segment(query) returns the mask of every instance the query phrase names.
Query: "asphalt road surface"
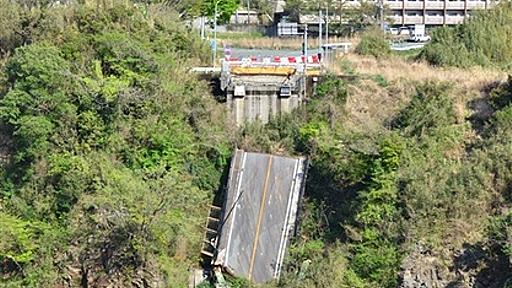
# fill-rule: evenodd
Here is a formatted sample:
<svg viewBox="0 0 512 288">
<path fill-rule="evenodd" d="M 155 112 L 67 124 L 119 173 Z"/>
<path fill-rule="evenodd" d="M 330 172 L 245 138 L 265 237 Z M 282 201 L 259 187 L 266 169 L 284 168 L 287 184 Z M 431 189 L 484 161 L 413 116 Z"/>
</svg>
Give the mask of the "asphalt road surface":
<svg viewBox="0 0 512 288">
<path fill-rule="evenodd" d="M 261 49 L 231 48 L 231 56 L 238 58 L 245 58 L 253 56 L 258 58 L 279 56 L 283 57 L 288 56 L 302 56 L 302 50 L 289 50 L 287 49 L 283 50 Z M 399 43 L 394 43 L 390 45 L 390 49 L 397 51 L 403 51 L 422 48 L 426 43 L 403 42 Z M 319 51 L 316 49 L 311 49 L 308 51 L 310 55 L 316 54 Z"/>
<path fill-rule="evenodd" d="M 415 49 L 419 49 L 426 45 L 429 42 L 414 43 L 416 42 L 402 42 L 398 43 L 392 43 L 390 46 L 391 49 L 397 51 L 403 51 Z"/>
<path fill-rule="evenodd" d="M 267 57 L 282 56 L 280 57 L 289 56 L 301 56 L 303 51 L 297 50 L 282 50 L 260 49 L 253 49 L 235 48 L 231 48 L 231 53 L 232 57 L 240 58 L 244 58 L 254 56 L 259 58 L 263 57 Z M 310 50 L 312 54 L 318 51 L 314 50 Z"/>
<path fill-rule="evenodd" d="M 225 252 L 223 260 L 225 265 L 238 276 L 246 277 L 260 284 L 273 278 L 281 264 L 282 258 L 283 241 L 288 241 L 286 232 L 290 229 L 289 223 L 294 222 L 292 215 L 296 214 L 300 189 L 303 182 L 304 159 L 300 159 L 255 153 L 246 153 L 239 150 L 234 158 L 226 200 L 224 224 L 222 226 L 221 237 L 218 249 Z"/>
</svg>

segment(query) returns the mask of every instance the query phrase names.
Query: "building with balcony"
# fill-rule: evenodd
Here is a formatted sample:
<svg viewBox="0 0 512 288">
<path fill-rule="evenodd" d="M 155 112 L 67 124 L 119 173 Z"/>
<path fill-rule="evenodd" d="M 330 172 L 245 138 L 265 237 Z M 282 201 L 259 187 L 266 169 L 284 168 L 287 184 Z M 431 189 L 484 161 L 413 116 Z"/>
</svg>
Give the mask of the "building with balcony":
<svg viewBox="0 0 512 288">
<path fill-rule="evenodd" d="M 475 11 L 481 9 L 489 9 L 495 6 L 500 0 L 341 0 L 335 5 L 340 5 L 341 9 L 335 9 L 331 10 L 328 17 L 329 23 L 344 24 L 349 24 L 349 20 L 346 16 L 348 9 L 360 7 L 362 3 L 371 3 L 377 6 L 382 5 L 378 2 L 383 1 L 385 16 L 385 20 L 390 27 L 404 27 L 405 34 L 409 33 L 410 27 L 416 24 L 423 24 L 428 27 L 437 26 L 461 24 Z M 303 24 L 308 24 L 309 32 L 314 35 L 319 32 L 319 26 L 326 24 L 326 14 L 321 18 L 317 13 L 303 14 L 299 15 L 297 22 L 288 22 L 287 18 L 288 14 L 285 10 L 285 0 L 276 0 L 280 4 L 274 15 L 275 28 L 271 35 L 284 36 L 292 36 L 302 35 Z M 287 33 L 281 32 L 290 30 Z"/>
<path fill-rule="evenodd" d="M 496 4 L 497 1 L 491 0 L 384 0 L 384 5 L 387 12 L 389 21 L 392 26 L 396 26 L 420 24 L 424 24 L 428 26 L 460 24 L 470 15 L 472 10 L 481 9 L 488 9 Z"/>
<path fill-rule="evenodd" d="M 460 24 L 470 15 L 472 10 L 481 9 L 488 9 L 494 6 L 499 1 L 493 0 L 384 0 L 384 5 L 388 20 L 392 26 L 398 26 L 420 24 L 424 24 L 428 26 L 443 25 Z M 345 0 L 348 6 L 357 6 L 361 2 L 358 0 Z M 374 2 L 378 0 L 368 0 Z"/>
</svg>

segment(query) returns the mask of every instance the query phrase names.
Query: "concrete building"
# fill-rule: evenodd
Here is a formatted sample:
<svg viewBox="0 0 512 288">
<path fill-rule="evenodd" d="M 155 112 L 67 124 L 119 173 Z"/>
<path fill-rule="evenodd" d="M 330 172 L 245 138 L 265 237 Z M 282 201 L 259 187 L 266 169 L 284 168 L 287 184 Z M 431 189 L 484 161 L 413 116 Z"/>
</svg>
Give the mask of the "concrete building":
<svg viewBox="0 0 512 288">
<path fill-rule="evenodd" d="M 242 9 L 238 9 L 235 13 L 235 14 L 231 16 L 229 24 L 251 24 L 255 25 L 262 24 L 259 22 L 261 22 L 258 16 L 258 12 L 253 10 Z"/>
<path fill-rule="evenodd" d="M 480 9 L 488 9 L 494 6 L 498 2 L 493 0 L 384 0 L 384 4 L 388 19 L 391 25 L 396 26 L 420 24 L 424 24 L 430 26 L 460 24 L 470 15 L 473 10 Z M 359 6 L 360 0 L 345 0 L 349 6 Z"/>
</svg>

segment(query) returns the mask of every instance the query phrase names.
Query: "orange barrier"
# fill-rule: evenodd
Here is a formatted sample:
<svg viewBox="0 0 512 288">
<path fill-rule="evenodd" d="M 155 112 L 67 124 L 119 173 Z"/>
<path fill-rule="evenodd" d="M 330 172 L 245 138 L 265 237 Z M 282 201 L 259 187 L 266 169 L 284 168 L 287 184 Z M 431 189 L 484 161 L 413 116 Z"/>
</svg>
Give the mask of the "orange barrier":
<svg viewBox="0 0 512 288">
<path fill-rule="evenodd" d="M 296 73 L 296 69 L 292 67 L 269 66 L 253 67 L 249 67 L 235 66 L 230 69 L 231 74 L 238 75 L 267 75 L 284 76 L 288 76 L 292 75 Z"/>
</svg>

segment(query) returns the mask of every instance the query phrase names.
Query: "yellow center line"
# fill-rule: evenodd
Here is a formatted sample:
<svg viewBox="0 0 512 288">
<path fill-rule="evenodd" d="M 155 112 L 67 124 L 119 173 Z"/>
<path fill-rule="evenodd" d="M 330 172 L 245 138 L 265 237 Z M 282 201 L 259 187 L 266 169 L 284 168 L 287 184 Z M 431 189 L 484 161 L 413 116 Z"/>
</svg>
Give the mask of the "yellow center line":
<svg viewBox="0 0 512 288">
<path fill-rule="evenodd" d="M 263 192 L 263 197 L 262 195 L 260 206 L 258 218 L 256 229 L 256 233 L 254 238 L 253 249 L 250 262 L 249 271 L 249 280 L 253 279 L 252 278 L 252 273 L 254 265 L 254 262 L 256 254 L 257 244 L 259 236 L 261 223 L 264 214 L 265 206 L 265 202 L 266 196 L 268 189 L 268 182 L 270 175 L 271 168 L 272 162 L 272 155 L 270 155 L 269 158 L 264 185 Z"/>
</svg>

